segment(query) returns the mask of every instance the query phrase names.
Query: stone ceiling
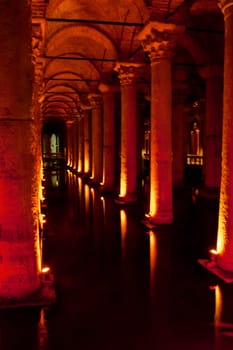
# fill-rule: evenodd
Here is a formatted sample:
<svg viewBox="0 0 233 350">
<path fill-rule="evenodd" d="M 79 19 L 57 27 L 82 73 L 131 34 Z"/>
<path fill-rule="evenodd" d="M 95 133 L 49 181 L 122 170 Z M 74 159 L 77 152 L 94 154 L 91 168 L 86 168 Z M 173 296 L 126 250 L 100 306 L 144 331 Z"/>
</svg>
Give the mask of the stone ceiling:
<svg viewBox="0 0 233 350">
<path fill-rule="evenodd" d="M 106 81 L 110 82 L 116 80 L 116 73 L 114 69 L 117 61 L 139 61 L 146 64 L 143 76 L 149 79 L 149 66 L 138 37 L 139 33 L 147 22 L 152 21 L 169 22 L 173 23 L 184 24 L 187 33 L 179 46 L 183 46 L 176 55 L 179 62 L 185 59 L 185 63 L 208 64 L 209 59 L 213 56 L 213 47 L 215 42 L 223 39 L 223 17 L 216 0 L 102 0 L 32 0 L 32 21 L 36 32 L 39 28 L 40 34 L 34 35 L 40 38 L 39 51 L 35 60 L 43 65 L 42 80 L 43 86 L 41 100 L 42 113 L 44 118 L 55 117 L 65 117 L 69 119 L 79 114 L 80 106 L 88 103 L 87 96 L 88 92 L 96 92 L 101 81 Z M 222 58 L 221 53 L 216 55 L 214 64 L 221 62 Z M 210 45 L 208 52 L 206 52 L 206 42 Z"/>
</svg>

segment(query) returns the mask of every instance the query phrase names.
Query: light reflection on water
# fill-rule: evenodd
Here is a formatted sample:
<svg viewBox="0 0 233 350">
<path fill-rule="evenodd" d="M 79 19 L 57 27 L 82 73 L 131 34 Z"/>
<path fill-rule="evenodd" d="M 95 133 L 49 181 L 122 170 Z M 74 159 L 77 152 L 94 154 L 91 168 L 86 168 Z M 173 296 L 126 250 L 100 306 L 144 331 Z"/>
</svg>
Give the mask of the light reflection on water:
<svg viewBox="0 0 233 350">
<path fill-rule="evenodd" d="M 122 260 L 124 260 L 126 252 L 126 246 L 127 228 L 127 216 L 125 210 L 121 209 L 120 212 L 120 222 L 121 240 L 121 252 Z"/>
<path fill-rule="evenodd" d="M 42 350 L 47 349 L 48 343 L 48 333 L 47 322 L 45 318 L 45 309 L 42 307 L 40 310 L 39 320 L 38 325 L 38 339 L 39 349 Z"/>
<path fill-rule="evenodd" d="M 157 257 L 157 238 L 155 232 L 151 231 L 149 231 L 148 234 L 149 234 L 149 238 L 150 264 L 150 294 L 152 299 L 154 298 L 155 288 L 156 271 Z"/>
<path fill-rule="evenodd" d="M 229 312 L 227 318 L 224 314 L 230 303 L 224 304 L 225 290 L 218 286 L 212 294 L 208 293 L 209 275 L 199 268 L 184 254 L 186 241 L 190 234 L 191 221 L 187 227 L 184 216 L 179 219 L 178 229 L 173 232 L 173 226 L 157 232 L 147 230 L 141 225 L 138 207 L 118 207 L 112 197 L 103 195 L 97 188 L 93 188 L 81 178 L 68 172 L 69 191 L 62 192 L 65 182 L 62 175 L 56 177 L 63 195 L 51 197 L 56 199 L 49 202 L 48 214 L 49 236 L 43 243 L 48 247 L 46 251 L 55 269 L 58 297 L 55 311 L 47 314 L 46 309 L 41 308 L 36 319 L 25 312 L 11 311 L 13 317 L 0 316 L 0 350 L 14 350 L 18 349 L 31 350 L 62 350 L 70 348 L 88 350 L 97 348 L 114 350 L 118 349 L 161 350 L 169 350 L 173 347 L 182 350 L 214 350 L 229 350 L 233 349 L 224 345 L 229 344 L 233 313 Z M 200 243 L 199 237 L 204 234 L 200 225 L 196 225 L 200 231 L 191 238 Z M 225 329 L 228 335 L 224 334 L 223 324 L 228 325 Z M 210 327 L 209 320 L 215 321 Z M 76 234 L 70 235 L 71 229 Z M 200 218 L 195 214 L 196 221 Z M 146 308 L 149 304 L 147 315 Z"/>
</svg>

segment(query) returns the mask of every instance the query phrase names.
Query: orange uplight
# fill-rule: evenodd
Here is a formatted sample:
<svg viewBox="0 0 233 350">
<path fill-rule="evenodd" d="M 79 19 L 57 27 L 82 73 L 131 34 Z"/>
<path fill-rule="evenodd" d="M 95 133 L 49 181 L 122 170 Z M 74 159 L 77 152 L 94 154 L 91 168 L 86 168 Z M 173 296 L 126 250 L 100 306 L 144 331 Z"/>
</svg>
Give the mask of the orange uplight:
<svg viewBox="0 0 233 350">
<path fill-rule="evenodd" d="M 39 234 L 35 242 L 36 257 L 37 263 L 37 267 L 39 272 L 41 272 L 42 262 L 42 240 L 39 239 Z"/>
<path fill-rule="evenodd" d="M 224 250 L 225 240 L 224 238 L 225 234 L 224 236 L 224 231 L 221 227 L 221 222 L 219 218 L 219 227 L 217 237 L 217 250 L 219 254 Z"/>
<path fill-rule="evenodd" d="M 105 161 L 104 159 L 103 166 L 103 172 L 101 185 L 104 185 L 105 183 L 105 176 L 106 170 Z"/>
<path fill-rule="evenodd" d="M 120 192 L 119 197 L 125 197 L 127 193 L 127 186 L 126 175 L 124 174 L 121 175 L 120 188 Z"/>
<path fill-rule="evenodd" d="M 87 173 L 90 171 L 89 164 L 89 160 L 87 159 L 85 159 L 84 164 L 84 172 Z"/>
<path fill-rule="evenodd" d="M 217 256 L 219 254 L 217 250 L 213 249 L 212 248 L 209 252 L 213 255 Z"/>
<path fill-rule="evenodd" d="M 157 212 L 157 199 L 155 193 L 157 193 L 156 188 L 156 184 L 151 181 L 150 198 L 150 207 L 149 212 L 150 216 L 154 217 Z M 154 181 L 155 183 L 155 180 Z"/>
<path fill-rule="evenodd" d="M 44 274 L 48 273 L 50 271 L 50 267 L 46 266 L 42 268 L 41 272 Z"/>
</svg>

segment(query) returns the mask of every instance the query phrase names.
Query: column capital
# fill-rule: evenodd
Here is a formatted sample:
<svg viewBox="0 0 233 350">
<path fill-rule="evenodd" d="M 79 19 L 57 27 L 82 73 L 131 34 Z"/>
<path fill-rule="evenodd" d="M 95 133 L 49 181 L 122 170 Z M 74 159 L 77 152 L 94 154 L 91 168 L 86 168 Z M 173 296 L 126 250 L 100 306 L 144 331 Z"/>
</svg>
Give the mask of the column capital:
<svg viewBox="0 0 233 350">
<path fill-rule="evenodd" d="M 233 14 L 233 0 L 218 0 L 218 5 L 225 16 L 226 14 L 227 16 L 227 12 L 229 12 L 226 10 L 231 10 L 231 12 L 229 13 Z"/>
<path fill-rule="evenodd" d="M 132 84 L 135 80 L 139 68 L 143 66 L 143 64 L 134 62 L 117 62 L 115 67 L 114 70 L 118 72 L 118 74 L 121 86 L 122 85 L 128 85 Z"/>
<path fill-rule="evenodd" d="M 97 93 L 92 93 L 88 94 L 88 99 L 92 108 L 96 108 L 100 106 L 101 106 L 102 102 L 102 95 Z"/>
<path fill-rule="evenodd" d="M 92 108 L 90 104 L 85 104 L 81 103 L 80 106 L 81 110 L 84 111 L 91 110 Z"/>
<path fill-rule="evenodd" d="M 170 23 L 164 23 L 155 21 L 151 21 L 145 26 L 139 34 L 138 37 L 145 52 L 148 52 L 152 63 L 153 61 L 162 57 L 170 57 L 171 52 L 179 35 L 184 34 L 185 27 L 181 25 L 177 25 Z"/>
<path fill-rule="evenodd" d="M 98 87 L 98 89 L 102 94 L 106 93 L 110 93 L 113 92 L 111 93 L 117 92 L 119 91 L 119 87 L 115 84 L 105 83 L 106 82 L 101 82 Z"/>
<path fill-rule="evenodd" d="M 66 122 L 65 122 L 67 126 L 70 126 L 74 124 L 74 120 L 69 119 L 71 120 L 66 120 Z"/>
</svg>

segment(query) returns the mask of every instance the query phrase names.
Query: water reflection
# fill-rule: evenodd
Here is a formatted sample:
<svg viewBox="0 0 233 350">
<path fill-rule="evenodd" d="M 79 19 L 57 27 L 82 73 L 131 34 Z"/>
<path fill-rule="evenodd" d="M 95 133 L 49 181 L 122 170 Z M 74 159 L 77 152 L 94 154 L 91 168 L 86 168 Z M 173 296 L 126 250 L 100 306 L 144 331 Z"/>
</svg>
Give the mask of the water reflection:
<svg viewBox="0 0 233 350">
<path fill-rule="evenodd" d="M 157 238 L 155 232 L 151 231 L 148 232 L 149 236 L 149 241 L 150 267 L 150 293 L 152 299 L 154 297 L 155 289 L 156 270 L 157 260 Z"/>
<path fill-rule="evenodd" d="M 121 240 L 121 252 L 122 260 L 124 260 L 126 252 L 126 245 L 127 227 L 127 216 L 125 210 L 121 209 L 120 212 L 120 222 Z"/>
<path fill-rule="evenodd" d="M 48 334 L 47 321 L 45 318 L 45 310 L 43 307 L 40 309 L 40 313 L 38 325 L 38 339 L 39 349 L 42 350 L 47 349 L 48 341 Z"/>
<path fill-rule="evenodd" d="M 91 188 L 85 180 L 69 172 L 68 181 L 65 172 L 56 177 L 59 186 L 49 192 L 47 215 L 49 233 L 44 242 L 46 261 L 55 274 L 57 297 L 56 305 L 48 312 L 43 308 L 39 309 L 36 319 L 31 311 L 11 311 L 12 316 L 0 313 L 0 350 L 22 349 L 27 350 L 99 349 L 106 350 L 126 349 L 149 350 L 154 349 L 169 350 L 173 347 L 180 350 L 229 350 L 233 348 L 232 337 L 233 306 L 232 299 L 233 291 L 231 286 L 217 288 L 213 291 L 209 291 L 209 276 L 193 259 L 195 244 L 199 247 L 203 242 L 203 217 L 213 226 L 213 217 L 216 211 L 214 205 L 209 216 L 205 216 L 207 208 L 205 202 L 199 210 L 200 200 L 194 205 L 183 206 L 180 193 L 178 198 L 179 210 L 175 212 L 175 225 L 147 232 L 141 221 L 144 213 L 138 205 L 121 207 L 117 206 L 112 195 L 103 196 L 97 187 Z M 48 177 L 56 174 L 46 172 L 48 189 L 52 189 L 52 181 Z M 192 230 L 192 244 L 186 239 L 190 234 Z M 189 193 L 188 204 L 192 200 Z"/>
</svg>

